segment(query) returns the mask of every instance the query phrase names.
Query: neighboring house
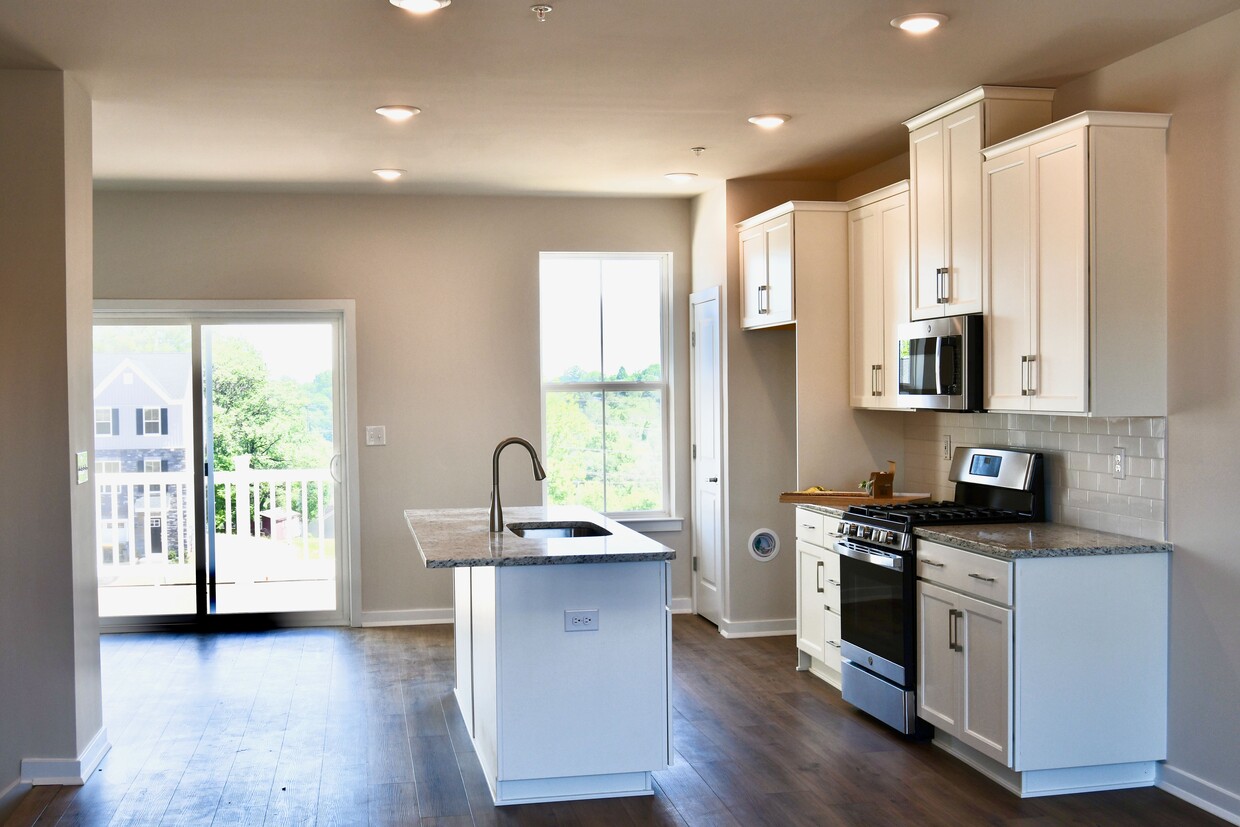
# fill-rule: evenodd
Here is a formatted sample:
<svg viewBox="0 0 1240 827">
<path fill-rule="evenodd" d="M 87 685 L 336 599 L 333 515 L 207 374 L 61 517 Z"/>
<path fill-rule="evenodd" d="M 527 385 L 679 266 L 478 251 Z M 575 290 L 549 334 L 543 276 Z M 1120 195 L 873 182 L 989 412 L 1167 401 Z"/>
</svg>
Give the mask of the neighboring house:
<svg viewBox="0 0 1240 827">
<path fill-rule="evenodd" d="M 190 353 L 143 353 L 130 355 L 114 354 L 94 354 L 94 422 L 96 471 L 100 473 L 119 473 L 177 471 L 185 470 L 188 439 L 186 418 L 190 389 Z"/>
<path fill-rule="evenodd" d="M 149 474 L 186 471 L 187 421 L 191 368 L 189 353 L 94 354 L 94 422 L 95 466 L 97 483 L 98 557 L 100 564 L 125 564 L 145 560 L 179 560 L 179 548 L 186 545 L 181 529 L 186 524 L 179 507 L 186 502 L 181 479 L 155 480 Z"/>
</svg>

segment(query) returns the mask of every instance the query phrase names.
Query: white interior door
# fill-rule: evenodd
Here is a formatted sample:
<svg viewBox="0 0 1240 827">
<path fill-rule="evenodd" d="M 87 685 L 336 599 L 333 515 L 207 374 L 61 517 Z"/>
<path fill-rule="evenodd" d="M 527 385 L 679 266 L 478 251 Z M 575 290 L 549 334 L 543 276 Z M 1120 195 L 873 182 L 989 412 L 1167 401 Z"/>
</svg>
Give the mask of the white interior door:
<svg viewBox="0 0 1240 827">
<path fill-rule="evenodd" d="M 722 377 L 720 311 L 720 290 L 714 288 L 691 295 L 692 380 L 693 504 L 693 595 L 695 612 L 717 624 L 723 617 L 723 585 L 725 574 L 723 565 L 722 448 Z"/>
</svg>

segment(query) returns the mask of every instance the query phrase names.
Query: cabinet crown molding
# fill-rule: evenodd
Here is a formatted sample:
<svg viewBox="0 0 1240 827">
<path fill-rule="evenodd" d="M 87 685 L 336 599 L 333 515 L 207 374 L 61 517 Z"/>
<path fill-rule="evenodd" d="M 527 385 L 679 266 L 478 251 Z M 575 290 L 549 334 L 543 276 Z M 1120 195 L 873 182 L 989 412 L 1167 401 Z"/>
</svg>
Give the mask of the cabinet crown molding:
<svg viewBox="0 0 1240 827">
<path fill-rule="evenodd" d="M 789 201 L 746 219 L 734 226 L 741 231 L 762 223 L 768 220 L 793 212 L 847 212 L 850 208 L 846 203 L 831 201 Z"/>
<path fill-rule="evenodd" d="M 988 160 L 1081 127 L 1090 126 L 1157 129 L 1168 129 L 1172 115 L 1163 113 L 1120 112 L 1087 110 L 983 149 L 984 158 Z"/>
<path fill-rule="evenodd" d="M 1056 90 L 1048 88 L 997 86 L 982 85 L 903 122 L 910 132 L 982 100 L 1000 100 L 1051 101 Z"/>
<path fill-rule="evenodd" d="M 894 195 L 908 192 L 910 187 L 909 178 L 862 195 L 846 202 L 847 208 L 851 211 L 877 202 Z"/>
</svg>

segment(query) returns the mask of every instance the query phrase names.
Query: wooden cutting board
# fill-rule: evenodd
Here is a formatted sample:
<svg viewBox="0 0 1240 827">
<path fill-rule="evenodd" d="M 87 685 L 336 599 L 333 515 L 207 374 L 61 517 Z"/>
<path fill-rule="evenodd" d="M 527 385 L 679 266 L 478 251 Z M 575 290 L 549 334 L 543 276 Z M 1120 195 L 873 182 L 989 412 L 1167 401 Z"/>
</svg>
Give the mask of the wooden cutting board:
<svg viewBox="0 0 1240 827">
<path fill-rule="evenodd" d="M 886 498 L 871 497 L 861 490 L 849 491 L 829 491 L 812 493 L 800 492 L 782 492 L 779 497 L 779 502 L 846 508 L 850 505 L 886 505 L 930 500 L 930 493 L 898 493 Z"/>
</svg>

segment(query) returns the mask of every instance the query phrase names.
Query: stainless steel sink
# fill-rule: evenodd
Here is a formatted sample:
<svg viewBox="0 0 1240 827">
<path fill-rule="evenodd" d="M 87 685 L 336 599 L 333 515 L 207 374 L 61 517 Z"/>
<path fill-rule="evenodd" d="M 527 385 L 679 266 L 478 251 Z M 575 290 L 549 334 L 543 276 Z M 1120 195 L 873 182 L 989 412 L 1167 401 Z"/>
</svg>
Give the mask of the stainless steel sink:
<svg viewBox="0 0 1240 827">
<path fill-rule="evenodd" d="M 610 536 L 612 532 L 594 523 L 583 521 L 547 521 L 545 522 L 524 522 L 507 524 L 508 529 L 518 536 L 526 538 L 573 538 Z"/>
</svg>

